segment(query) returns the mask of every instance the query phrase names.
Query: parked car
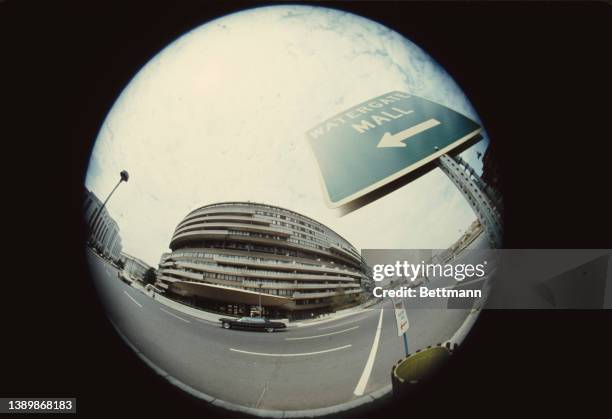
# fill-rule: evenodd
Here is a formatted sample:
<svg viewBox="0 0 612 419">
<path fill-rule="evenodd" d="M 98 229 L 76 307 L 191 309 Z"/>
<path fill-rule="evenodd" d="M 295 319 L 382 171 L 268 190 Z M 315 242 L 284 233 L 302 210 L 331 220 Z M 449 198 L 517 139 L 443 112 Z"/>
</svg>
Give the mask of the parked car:
<svg viewBox="0 0 612 419">
<path fill-rule="evenodd" d="M 221 326 L 226 329 L 232 328 L 250 330 L 264 330 L 270 333 L 276 330 L 286 328 L 285 324 L 281 322 L 274 322 L 262 317 L 243 317 L 238 319 L 228 318 L 220 318 Z"/>
<path fill-rule="evenodd" d="M 118 278 L 122 281 L 131 286 L 132 280 L 128 278 L 126 274 L 122 271 L 118 271 Z"/>
</svg>

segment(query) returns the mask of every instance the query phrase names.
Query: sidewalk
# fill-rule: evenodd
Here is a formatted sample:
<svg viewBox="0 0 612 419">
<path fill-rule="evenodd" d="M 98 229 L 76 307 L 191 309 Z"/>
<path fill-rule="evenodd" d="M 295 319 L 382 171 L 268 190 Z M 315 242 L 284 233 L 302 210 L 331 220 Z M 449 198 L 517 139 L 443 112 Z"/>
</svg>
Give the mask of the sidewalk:
<svg viewBox="0 0 612 419">
<path fill-rule="evenodd" d="M 359 314 L 365 313 L 376 309 L 370 308 L 364 308 L 361 306 L 358 306 L 343 310 L 342 310 L 319 317 L 311 320 L 309 319 L 296 321 L 288 324 L 294 327 L 302 327 L 318 325 L 326 323 L 348 317 Z"/>
<path fill-rule="evenodd" d="M 154 299 L 170 308 L 200 319 L 219 324 L 219 318 L 239 318 L 236 316 L 225 314 L 221 314 L 209 312 L 202 310 L 197 309 L 174 301 L 156 293 Z M 151 296 L 152 292 L 147 294 Z"/>
<path fill-rule="evenodd" d="M 214 313 L 194 308 L 167 298 L 159 294 L 147 291 L 141 285 L 134 281 L 131 286 L 144 294 L 164 305 L 175 310 L 183 313 L 209 322 L 218 323 L 220 318 L 238 318 L 241 316 L 235 316 L 227 314 L 222 314 Z M 285 323 L 288 328 L 312 326 L 322 324 L 343 318 L 358 314 L 364 313 L 373 309 L 369 308 L 364 309 L 361 305 L 347 309 L 338 311 L 319 318 L 295 321 L 290 321 L 287 319 L 277 319 L 273 320 Z"/>
<path fill-rule="evenodd" d="M 184 304 L 179 303 L 151 291 L 148 291 L 135 280 L 131 285 L 131 286 L 150 298 L 155 300 L 164 305 L 175 310 L 199 319 L 215 323 L 219 323 L 219 318 L 224 317 L 236 317 L 234 316 L 217 314 L 193 308 Z"/>
</svg>

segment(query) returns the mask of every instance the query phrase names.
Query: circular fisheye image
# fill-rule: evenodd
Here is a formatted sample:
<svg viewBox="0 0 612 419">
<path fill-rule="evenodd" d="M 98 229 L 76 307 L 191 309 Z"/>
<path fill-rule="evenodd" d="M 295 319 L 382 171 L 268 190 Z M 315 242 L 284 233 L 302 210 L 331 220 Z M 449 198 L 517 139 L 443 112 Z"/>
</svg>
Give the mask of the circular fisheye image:
<svg viewBox="0 0 612 419">
<path fill-rule="evenodd" d="M 94 282 L 111 324 L 137 355 L 172 384 L 211 404 L 260 416 L 315 416 L 348 410 L 391 397 L 410 397 L 410 392 L 449 359 L 472 327 L 485 301 L 495 262 L 492 252 L 502 246 L 502 207 L 495 151 L 473 107 L 458 85 L 426 52 L 400 34 L 366 18 L 328 8 L 295 5 L 260 7 L 224 16 L 188 32 L 162 50 L 136 74 L 112 107 L 97 137 L 85 179 L 84 214 L 87 225 L 86 255 Z"/>
</svg>

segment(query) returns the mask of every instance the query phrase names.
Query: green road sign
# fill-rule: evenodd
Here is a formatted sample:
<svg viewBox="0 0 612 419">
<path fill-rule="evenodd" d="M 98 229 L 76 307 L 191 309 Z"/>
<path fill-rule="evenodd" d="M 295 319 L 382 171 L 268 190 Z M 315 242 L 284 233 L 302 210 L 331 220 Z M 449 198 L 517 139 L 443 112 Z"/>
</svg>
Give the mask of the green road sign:
<svg viewBox="0 0 612 419">
<path fill-rule="evenodd" d="M 377 97 L 346 110 L 308 131 L 307 135 L 320 169 L 327 205 L 335 209 L 420 168 L 474 138 L 481 132 L 480 124 L 446 107 L 422 98 L 402 92 L 395 91 Z"/>
</svg>

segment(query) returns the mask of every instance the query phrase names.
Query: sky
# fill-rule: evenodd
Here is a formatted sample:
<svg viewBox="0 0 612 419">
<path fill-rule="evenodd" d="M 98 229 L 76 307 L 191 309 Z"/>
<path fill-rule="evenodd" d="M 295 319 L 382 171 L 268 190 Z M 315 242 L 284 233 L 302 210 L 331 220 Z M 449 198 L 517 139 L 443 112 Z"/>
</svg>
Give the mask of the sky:
<svg viewBox="0 0 612 419">
<path fill-rule="evenodd" d="M 97 137 L 84 184 L 103 200 L 119 180 L 119 172 L 125 168 L 130 174 L 130 181 L 120 186 L 107 205 L 111 215 L 119 224 L 124 251 L 156 266 L 162 253 L 166 252 L 175 226 L 194 208 L 221 201 L 250 201 L 277 205 L 307 215 L 335 230 L 360 250 L 366 248 L 445 248 L 454 242 L 476 217 L 465 200 L 439 168 L 371 204 L 342 217 L 325 205 L 317 167 L 306 139 L 306 132 L 323 121 L 365 100 L 396 90 L 426 98 L 480 121 L 475 111 L 453 79 L 420 48 L 402 36 L 377 23 L 348 13 L 319 7 L 291 5 L 255 8 L 211 21 L 178 38 L 149 61 L 130 82 L 111 109 Z M 482 167 L 475 151 L 485 152 L 487 138 L 461 154 L 480 173 Z"/>
</svg>

